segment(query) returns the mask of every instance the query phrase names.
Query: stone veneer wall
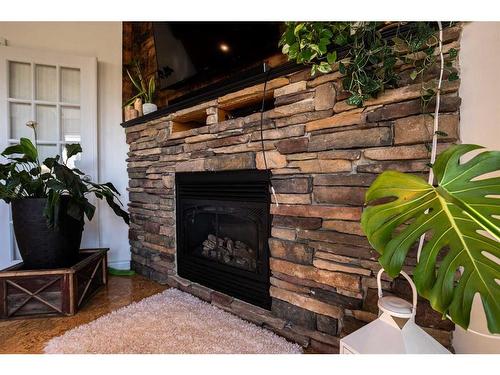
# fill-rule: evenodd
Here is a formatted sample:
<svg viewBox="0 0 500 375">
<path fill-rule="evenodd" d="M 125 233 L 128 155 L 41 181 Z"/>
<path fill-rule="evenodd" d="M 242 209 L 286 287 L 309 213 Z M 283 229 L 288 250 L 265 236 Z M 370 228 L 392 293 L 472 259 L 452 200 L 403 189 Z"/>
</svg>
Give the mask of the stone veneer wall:
<svg viewBox="0 0 500 375">
<path fill-rule="evenodd" d="M 133 270 L 154 280 L 181 288 L 247 319 L 270 328 L 282 335 L 319 351 L 334 352 L 338 349 L 338 339 L 377 317 L 376 272 L 380 269 L 375 252 L 364 237 L 359 224 L 366 189 L 378 174 L 385 170 L 390 169 L 427 176 L 429 154 L 425 144 L 431 140 L 433 117 L 422 113 L 420 98 L 420 84 L 404 78 L 399 88 L 386 91 L 377 98 L 368 100 L 363 108 L 354 108 L 346 103 L 347 93 L 341 89 L 341 75 L 337 72 L 311 78 L 307 70 L 270 81 L 268 86 L 274 93 L 275 108 L 264 113 L 264 144 L 273 184 L 278 194 L 279 206 L 272 204 L 272 237 L 269 241 L 270 251 L 272 311 L 268 312 L 177 277 L 175 261 L 175 171 L 213 171 L 264 168 L 260 138 L 260 113 L 223 121 L 217 120 L 220 109 L 256 96 L 263 90 L 261 84 L 150 122 L 125 128 L 130 148 L 128 163 L 131 225 L 130 236 Z M 443 83 L 440 123 L 440 130 L 448 134 L 440 139 L 441 146 L 459 140 L 459 81 Z M 426 300 L 420 299 L 416 321 L 444 345 L 450 347 L 453 324 L 432 310 Z M 195 111 L 206 111 L 208 125 L 187 131 L 172 132 L 173 121 Z M 383 286 L 387 291 L 408 298 L 411 291 L 404 280 L 383 278 Z M 459 48 L 460 27 L 454 27 L 445 31 L 445 52 L 452 48 Z M 415 264 L 415 250 L 409 257 L 408 265 Z M 411 70 L 405 70 L 407 78 Z"/>
</svg>

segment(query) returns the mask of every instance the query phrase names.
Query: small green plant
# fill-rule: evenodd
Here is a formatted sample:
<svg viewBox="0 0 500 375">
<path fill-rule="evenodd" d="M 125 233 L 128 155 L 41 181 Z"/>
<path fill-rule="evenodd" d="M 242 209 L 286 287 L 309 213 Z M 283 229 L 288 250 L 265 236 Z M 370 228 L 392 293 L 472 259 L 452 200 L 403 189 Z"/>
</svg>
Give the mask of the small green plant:
<svg viewBox="0 0 500 375">
<path fill-rule="evenodd" d="M 435 89 L 432 84 L 425 82 L 426 74 L 436 65 L 435 48 L 437 41 L 434 29 L 429 22 L 418 22 L 412 23 L 410 30 L 404 33 L 397 32 L 395 37 L 389 40 L 383 37 L 382 30 L 391 27 L 399 29 L 400 23 L 368 22 L 288 22 L 279 43 L 283 53 L 287 55 L 288 59 L 304 65 L 311 65 L 311 74 L 328 73 L 338 66 L 338 70 L 344 77 L 342 81 L 343 89 L 350 93 L 347 103 L 354 106 L 362 106 L 365 100 L 375 97 L 388 88 L 396 87 L 403 75 L 397 68 L 404 64 L 411 64 L 413 69 L 409 77 L 414 81 L 420 76 L 422 84 L 422 100 L 427 104 L 435 95 Z M 458 53 L 453 49 L 449 51 L 446 67 L 450 72 L 448 80 L 458 79 L 458 75 L 452 68 L 452 63 Z M 345 56 L 338 62 L 338 49 L 345 49 Z"/>
<path fill-rule="evenodd" d="M 125 101 L 124 107 L 129 105 L 133 103 L 136 98 L 142 98 L 144 103 L 153 103 L 153 99 L 155 94 L 156 86 L 155 76 L 151 75 L 148 79 L 143 76 L 140 62 L 136 60 L 131 64 L 130 69 L 126 67 L 126 72 L 132 84 L 138 92 L 126 102 Z"/>
<path fill-rule="evenodd" d="M 68 167 L 67 160 L 81 153 L 83 148 L 78 144 L 66 144 L 66 161 L 62 161 L 59 155 L 47 158 L 43 161 L 39 160 L 36 137 L 36 123 L 30 122 L 26 125 L 31 127 L 35 134 L 35 146 L 28 138 L 21 138 L 19 143 L 6 148 L 1 154 L 8 162 L 0 165 L 0 199 L 8 203 L 18 199 L 43 198 L 47 200 L 45 212 L 49 228 L 58 228 L 61 198 L 67 199 L 66 213 L 71 217 L 84 223 L 84 216 L 91 220 L 94 215 L 96 207 L 90 203 L 87 197 L 92 194 L 100 199 L 104 199 L 114 212 L 128 224 L 129 216 L 122 208 L 118 198 L 120 194 L 110 182 L 102 184 L 95 183 L 79 169 Z"/>
</svg>

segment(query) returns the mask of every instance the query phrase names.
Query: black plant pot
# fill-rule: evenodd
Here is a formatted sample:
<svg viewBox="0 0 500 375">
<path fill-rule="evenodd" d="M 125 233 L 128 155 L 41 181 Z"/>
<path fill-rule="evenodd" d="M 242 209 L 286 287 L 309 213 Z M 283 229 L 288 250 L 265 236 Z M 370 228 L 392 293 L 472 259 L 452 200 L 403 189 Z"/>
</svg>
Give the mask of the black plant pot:
<svg viewBox="0 0 500 375">
<path fill-rule="evenodd" d="M 78 256 L 82 235 L 83 227 L 83 223 L 67 215 L 66 214 L 66 200 L 62 198 L 61 205 L 59 225 L 57 229 L 53 229 L 48 227 L 46 218 L 44 212 L 47 200 L 44 198 L 30 198 L 26 199 L 16 200 L 12 202 L 12 213 L 14 230 L 18 247 L 24 263 L 24 268 L 29 269 L 43 269 L 69 267 L 75 264 L 78 260 Z"/>
</svg>

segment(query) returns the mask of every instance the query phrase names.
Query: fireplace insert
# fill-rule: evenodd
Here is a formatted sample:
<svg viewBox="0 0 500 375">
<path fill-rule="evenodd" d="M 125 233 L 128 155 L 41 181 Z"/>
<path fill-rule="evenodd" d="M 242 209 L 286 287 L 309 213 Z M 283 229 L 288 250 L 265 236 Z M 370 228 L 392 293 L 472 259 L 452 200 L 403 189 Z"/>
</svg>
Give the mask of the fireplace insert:
<svg viewBox="0 0 500 375">
<path fill-rule="evenodd" d="M 269 258 L 268 239 L 270 234 L 269 193 L 269 171 L 242 170 L 238 171 L 176 173 L 176 201 L 178 274 L 183 277 L 261 307 L 269 309 L 271 300 L 269 294 Z"/>
</svg>

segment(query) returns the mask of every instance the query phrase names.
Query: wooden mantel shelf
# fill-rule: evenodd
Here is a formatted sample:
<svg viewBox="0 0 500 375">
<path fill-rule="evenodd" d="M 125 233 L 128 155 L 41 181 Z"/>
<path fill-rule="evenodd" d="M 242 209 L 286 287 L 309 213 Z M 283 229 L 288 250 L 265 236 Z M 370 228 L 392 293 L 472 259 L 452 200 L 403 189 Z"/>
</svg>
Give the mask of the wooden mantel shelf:
<svg viewBox="0 0 500 375">
<path fill-rule="evenodd" d="M 271 100 L 274 95 L 274 91 L 290 83 L 289 78 L 285 77 L 279 77 L 268 81 L 267 83 L 261 83 L 233 92 L 224 95 L 209 101 L 203 102 L 190 107 L 166 114 L 160 117 L 150 118 L 148 115 L 129 121 L 123 126 L 128 127 L 155 121 L 170 121 L 172 125 L 171 128 L 172 133 L 186 132 L 190 130 L 220 122 L 232 117 L 238 111 L 255 111 L 257 107 L 260 108 L 262 100 Z M 130 124 L 133 120 L 134 124 Z"/>
<path fill-rule="evenodd" d="M 268 80 L 266 89 L 267 95 L 272 96 L 274 90 L 287 84 L 289 80 L 283 76 L 305 68 L 303 66 L 292 63 L 287 63 L 273 69 L 267 73 L 262 73 L 253 77 L 249 80 L 238 82 L 234 84 L 215 88 L 206 94 L 200 95 L 194 97 L 168 106 L 148 114 L 122 123 L 121 126 L 125 128 L 163 118 L 170 120 L 178 116 L 185 116 L 190 113 L 200 112 L 200 108 L 207 108 L 213 105 L 213 101 L 217 102 L 217 108 L 224 110 L 234 109 L 261 100 L 262 96 L 264 82 Z"/>
</svg>

